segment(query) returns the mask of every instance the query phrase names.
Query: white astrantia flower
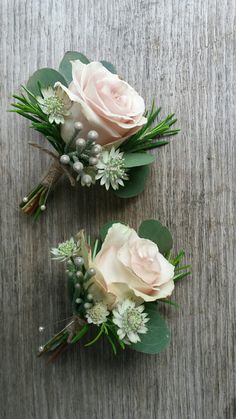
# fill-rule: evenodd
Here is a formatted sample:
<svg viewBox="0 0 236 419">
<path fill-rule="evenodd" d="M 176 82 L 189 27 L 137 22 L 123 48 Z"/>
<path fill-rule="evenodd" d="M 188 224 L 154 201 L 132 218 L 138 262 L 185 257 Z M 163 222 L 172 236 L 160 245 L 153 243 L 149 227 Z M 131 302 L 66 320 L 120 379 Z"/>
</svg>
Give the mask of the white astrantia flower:
<svg viewBox="0 0 236 419">
<path fill-rule="evenodd" d="M 65 261 L 71 257 L 75 256 L 77 255 L 79 250 L 79 246 L 77 242 L 76 243 L 72 237 L 71 239 L 59 244 L 57 248 L 53 248 L 52 247 L 51 252 L 55 257 L 51 258 L 54 260 L 57 260 L 62 262 Z"/>
<path fill-rule="evenodd" d="M 102 152 L 98 162 L 96 166 L 98 171 L 96 177 L 98 181 L 100 178 L 100 184 L 105 186 L 106 190 L 108 190 L 110 186 L 116 191 L 120 186 L 124 186 L 123 180 L 128 180 L 128 176 L 125 169 L 124 165 L 123 152 L 120 152 L 118 148 L 117 151 L 113 146 L 112 149 L 109 151 L 106 150 Z"/>
<path fill-rule="evenodd" d="M 51 123 L 55 122 L 57 124 L 64 124 L 64 117 L 70 115 L 70 110 L 72 103 L 69 97 L 65 91 L 61 87 L 61 86 L 56 83 L 54 87 L 55 88 L 49 87 L 41 90 L 42 97 L 38 96 L 36 97 L 38 103 L 44 113 L 49 116 L 49 122 Z"/>
<path fill-rule="evenodd" d="M 98 303 L 96 303 L 92 308 L 88 309 L 87 309 L 85 317 L 87 318 L 88 323 L 90 323 L 98 325 L 106 322 L 107 318 L 108 314 L 109 316 L 109 311 L 107 310 L 107 306 L 100 302 Z"/>
<path fill-rule="evenodd" d="M 116 308 L 112 310 L 113 316 L 113 323 L 117 325 L 118 329 L 117 333 L 120 339 L 125 341 L 126 344 L 135 343 L 141 341 L 139 334 L 143 334 L 147 333 L 148 329 L 146 326 L 146 324 L 149 320 L 146 313 L 144 313 L 144 306 L 142 305 L 136 307 L 134 302 L 127 299 L 117 305 Z"/>
</svg>

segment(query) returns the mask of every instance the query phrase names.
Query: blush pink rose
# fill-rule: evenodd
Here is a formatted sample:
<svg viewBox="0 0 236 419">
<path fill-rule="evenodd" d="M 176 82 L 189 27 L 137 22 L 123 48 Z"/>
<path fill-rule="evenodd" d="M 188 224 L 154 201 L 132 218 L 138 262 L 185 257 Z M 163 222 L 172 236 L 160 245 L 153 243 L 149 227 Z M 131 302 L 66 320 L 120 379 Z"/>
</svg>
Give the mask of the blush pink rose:
<svg viewBox="0 0 236 419">
<path fill-rule="evenodd" d="M 143 98 L 126 82 L 120 79 L 117 75 L 110 72 L 100 62 L 92 62 L 88 64 L 84 64 L 77 60 L 72 62 L 72 75 L 73 79 L 68 88 L 61 86 L 67 93 L 73 103 L 70 116 L 65 118 L 65 122 L 61 127 L 62 137 L 67 143 L 74 134 L 74 122 L 82 122 L 84 129 L 79 135 L 86 138 L 86 134 L 91 130 L 96 130 L 99 135 L 98 143 L 102 145 L 113 144 L 120 144 L 122 141 L 136 132 L 146 123 L 146 119 L 143 115 L 145 110 L 145 106 Z"/>
<path fill-rule="evenodd" d="M 116 222 L 109 230 L 102 246 L 94 261 L 94 266 L 102 276 L 105 283 L 107 291 L 115 295 L 119 301 L 130 298 L 139 302 L 148 301 L 156 301 L 154 300 L 165 298 L 171 294 L 174 288 L 174 267 L 159 251 L 157 245 L 148 239 L 140 238 L 134 230 L 129 227 Z"/>
</svg>

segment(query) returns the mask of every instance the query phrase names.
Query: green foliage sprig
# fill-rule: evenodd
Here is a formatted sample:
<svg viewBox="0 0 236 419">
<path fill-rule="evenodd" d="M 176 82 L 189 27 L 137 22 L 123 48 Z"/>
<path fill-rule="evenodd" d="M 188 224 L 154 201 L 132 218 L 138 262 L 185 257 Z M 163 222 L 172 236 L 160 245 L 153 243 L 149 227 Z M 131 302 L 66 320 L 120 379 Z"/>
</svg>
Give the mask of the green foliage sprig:
<svg viewBox="0 0 236 419">
<path fill-rule="evenodd" d="M 25 96 L 22 92 L 21 96 L 17 95 L 12 95 L 18 102 L 10 104 L 15 108 L 9 112 L 14 112 L 24 117 L 32 122 L 30 127 L 34 129 L 44 135 L 53 147 L 59 154 L 59 155 L 63 154 L 66 145 L 60 134 L 60 126 L 54 123 L 50 123 L 48 117 L 42 110 L 38 103 L 35 95 L 29 91 L 26 87 L 22 86 L 22 88 L 26 94 Z"/>
<path fill-rule="evenodd" d="M 171 127 L 177 120 L 174 116 L 175 114 L 168 115 L 165 119 L 161 121 L 154 127 L 151 126 L 157 118 L 162 108 L 155 108 L 155 105 L 153 101 L 151 110 L 146 114 L 147 120 L 146 124 L 135 134 L 126 140 L 120 147 L 121 151 L 128 152 L 137 152 L 150 150 L 170 143 L 167 140 L 161 141 L 160 138 L 175 135 L 181 130 L 179 129 L 170 129 Z"/>
</svg>

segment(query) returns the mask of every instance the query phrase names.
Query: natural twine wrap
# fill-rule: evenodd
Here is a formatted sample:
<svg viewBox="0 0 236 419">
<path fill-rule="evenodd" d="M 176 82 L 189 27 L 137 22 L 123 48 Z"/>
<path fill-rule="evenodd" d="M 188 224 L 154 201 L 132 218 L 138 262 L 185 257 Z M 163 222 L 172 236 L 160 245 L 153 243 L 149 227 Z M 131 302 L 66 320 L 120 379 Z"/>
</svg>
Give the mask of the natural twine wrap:
<svg viewBox="0 0 236 419">
<path fill-rule="evenodd" d="M 42 185 L 48 188 L 56 183 L 64 173 L 64 171 L 61 166 L 61 165 L 58 160 L 55 160 L 50 166 L 46 173 L 41 182 Z"/>
<path fill-rule="evenodd" d="M 85 326 L 86 322 L 86 321 L 82 319 L 78 316 L 74 315 L 71 322 L 66 326 L 67 330 L 69 333 L 69 335 L 67 339 L 67 343 L 70 343 L 75 335 L 76 334 Z"/>
<path fill-rule="evenodd" d="M 45 153 L 53 157 L 54 161 L 50 166 L 46 173 L 41 182 L 42 185 L 48 188 L 55 184 L 60 178 L 64 173 L 68 178 L 70 182 L 71 186 L 75 186 L 76 182 L 76 181 L 69 171 L 64 165 L 60 163 L 59 156 L 58 156 L 52 152 L 34 143 L 28 143 L 32 146 L 38 148 Z"/>
</svg>

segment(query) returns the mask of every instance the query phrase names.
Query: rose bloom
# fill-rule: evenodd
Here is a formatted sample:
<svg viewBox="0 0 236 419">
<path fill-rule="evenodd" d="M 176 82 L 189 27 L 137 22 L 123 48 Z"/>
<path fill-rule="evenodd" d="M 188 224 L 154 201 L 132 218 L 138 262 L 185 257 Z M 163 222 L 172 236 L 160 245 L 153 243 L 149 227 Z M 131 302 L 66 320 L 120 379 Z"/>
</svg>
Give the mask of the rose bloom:
<svg viewBox="0 0 236 419">
<path fill-rule="evenodd" d="M 61 134 L 63 139 L 67 142 L 70 140 L 75 132 L 74 127 L 74 122 L 82 122 L 84 129 L 80 132 L 80 136 L 85 138 L 89 130 L 96 130 L 99 135 L 98 143 L 102 145 L 112 144 L 116 143 L 118 145 L 136 132 L 146 123 L 146 119 L 143 115 L 145 110 L 145 106 L 143 98 L 126 82 L 120 79 L 117 75 L 110 72 L 100 62 L 92 62 L 88 64 L 84 64 L 77 60 L 72 62 L 72 75 L 73 79 L 68 88 L 60 84 L 73 103 L 70 116 L 66 117 L 64 124 L 61 125 Z"/>
<path fill-rule="evenodd" d="M 117 300 L 120 301 L 129 298 L 139 303 L 165 298 L 171 294 L 174 288 L 174 266 L 168 262 L 166 258 L 159 252 L 157 245 L 148 239 L 140 238 L 134 230 L 129 227 L 116 222 L 109 230 L 103 244 L 94 261 L 93 266 L 97 271 L 100 284 L 110 293 L 116 296 Z"/>
</svg>

